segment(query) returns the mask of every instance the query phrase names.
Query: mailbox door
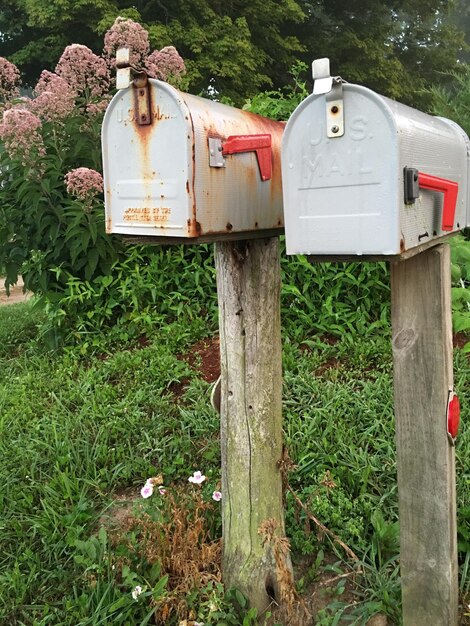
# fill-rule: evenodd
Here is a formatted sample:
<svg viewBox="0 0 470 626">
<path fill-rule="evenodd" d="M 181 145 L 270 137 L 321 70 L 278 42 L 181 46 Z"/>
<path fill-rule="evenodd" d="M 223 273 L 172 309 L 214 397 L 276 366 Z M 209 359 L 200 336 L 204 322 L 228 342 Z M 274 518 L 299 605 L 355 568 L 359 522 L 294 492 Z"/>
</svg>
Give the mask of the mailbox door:
<svg viewBox="0 0 470 626">
<path fill-rule="evenodd" d="M 300 104 L 288 122 L 283 140 L 282 159 L 286 244 L 287 254 L 352 255 L 372 254 L 383 255 L 394 254 L 399 246 L 398 150 L 395 120 L 389 108 L 383 104 L 383 99 L 367 89 L 353 85 L 343 85 L 345 135 L 335 138 L 328 138 L 326 124 L 326 99 L 324 95 L 312 95 Z"/>
<path fill-rule="evenodd" d="M 132 87 L 118 92 L 107 109 L 103 124 L 102 135 L 107 232 L 139 236 L 152 235 L 164 235 L 170 237 L 187 237 L 194 201 L 192 182 L 193 178 L 193 157 L 192 153 L 193 135 L 189 112 L 178 91 L 163 82 L 150 80 L 149 85 L 151 124 L 139 125 L 137 121 L 136 90 Z"/>
</svg>

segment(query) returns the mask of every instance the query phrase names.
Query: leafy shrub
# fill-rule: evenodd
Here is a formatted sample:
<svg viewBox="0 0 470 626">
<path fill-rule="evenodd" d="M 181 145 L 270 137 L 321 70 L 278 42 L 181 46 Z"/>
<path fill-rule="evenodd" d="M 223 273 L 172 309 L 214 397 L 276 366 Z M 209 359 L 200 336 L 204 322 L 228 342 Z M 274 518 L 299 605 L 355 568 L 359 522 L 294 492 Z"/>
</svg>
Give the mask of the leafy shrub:
<svg viewBox="0 0 470 626">
<path fill-rule="evenodd" d="M 460 235 L 452 241 L 451 249 L 452 259 L 452 277 L 454 285 L 452 289 L 453 323 L 454 332 L 461 332 L 468 333 L 470 330 L 470 290 L 467 288 L 470 283 L 470 242 Z M 470 351 L 470 343 L 466 343 L 465 351 Z"/>
<path fill-rule="evenodd" d="M 307 88 L 307 84 L 304 76 L 308 66 L 302 62 L 297 62 L 293 67 L 291 71 L 292 83 L 281 90 L 275 90 L 259 93 L 254 96 L 245 103 L 244 109 L 254 113 L 282 121 L 287 121 L 295 109 L 309 94 Z"/>
<path fill-rule="evenodd" d="M 52 301 L 50 296 L 45 298 L 46 307 L 49 314 L 47 324 L 43 324 L 43 331 L 50 345 L 57 346 L 64 340 L 68 344 L 80 344 L 83 353 L 91 347 L 102 347 L 104 343 L 104 333 L 108 331 L 106 341 L 109 346 L 114 341 L 124 342 L 149 333 L 161 324 L 168 324 L 182 316 L 189 321 L 199 317 L 207 322 L 209 328 L 214 326 L 217 318 L 217 304 L 212 250 L 207 244 L 193 247 L 180 245 L 173 247 L 163 247 L 145 248 L 141 246 L 130 246 L 124 255 L 114 262 L 106 275 L 100 275 L 92 280 L 84 280 L 58 268 L 56 272 L 64 282 L 64 290 L 57 301 Z"/>
<path fill-rule="evenodd" d="M 50 315 L 49 327 L 54 325 L 56 334 L 72 327 L 79 316 L 82 322 L 79 326 L 101 328 L 119 319 L 119 312 L 113 299 L 111 271 L 117 267 L 120 277 L 127 259 L 134 269 L 138 258 L 144 266 L 154 254 L 139 249 L 126 249 L 119 239 L 105 235 L 101 169 L 100 131 L 103 113 L 110 99 L 110 71 L 113 66 L 116 47 L 127 45 L 139 55 L 138 62 L 145 64 L 149 75 L 176 82 L 184 72 L 184 62 L 172 46 L 149 54 L 148 35 L 142 27 L 131 20 L 118 18 L 105 37 L 106 42 L 104 56 L 97 56 L 86 46 L 74 44 L 65 49 L 54 72 L 43 71 L 31 98 L 19 98 L 19 72 L 8 60 L 0 58 L 0 186 L 0 267 L 5 269 L 7 290 L 23 274 L 25 288 L 41 296 Z M 156 298 L 150 277 L 143 297 L 141 315 L 145 316 Z M 78 301 L 84 302 L 90 293 L 97 310 L 89 317 L 90 309 L 85 306 L 78 312 Z M 128 303 L 123 303 L 123 316 L 127 320 Z M 77 335 L 69 332 L 68 339 L 74 339 Z"/>
<path fill-rule="evenodd" d="M 339 336 L 345 333 L 359 332 L 364 335 L 374 333 L 379 329 L 386 327 L 389 321 L 390 299 L 390 289 L 388 279 L 388 273 L 385 263 L 310 263 L 305 256 L 284 257 L 281 262 L 283 283 L 282 292 L 282 306 L 283 322 L 290 336 L 300 339 L 307 337 L 313 333 L 326 334 Z"/>
</svg>

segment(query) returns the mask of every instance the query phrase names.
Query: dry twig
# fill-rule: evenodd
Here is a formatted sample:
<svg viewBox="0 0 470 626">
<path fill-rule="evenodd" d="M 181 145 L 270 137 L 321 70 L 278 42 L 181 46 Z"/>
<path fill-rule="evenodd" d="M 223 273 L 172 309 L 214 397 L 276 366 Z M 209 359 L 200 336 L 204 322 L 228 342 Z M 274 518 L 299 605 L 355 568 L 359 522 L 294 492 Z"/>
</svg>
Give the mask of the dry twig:
<svg viewBox="0 0 470 626">
<path fill-rule="evenodd" d="M 354 570 L 334 577 L 326 580 L 319 583 L 320 586 L 326 586 L 341 579 L 358 574 L 362 574 L 363 570 L 359 569 L 358 570 Z"/>
</svg>

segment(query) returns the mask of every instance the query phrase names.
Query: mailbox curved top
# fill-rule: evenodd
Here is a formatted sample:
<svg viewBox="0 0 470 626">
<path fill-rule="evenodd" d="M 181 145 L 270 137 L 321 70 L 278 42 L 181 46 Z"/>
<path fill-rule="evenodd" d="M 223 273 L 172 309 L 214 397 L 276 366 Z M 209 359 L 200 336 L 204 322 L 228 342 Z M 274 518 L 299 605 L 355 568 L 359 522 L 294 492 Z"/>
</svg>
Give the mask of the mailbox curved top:
<svg viewBox="0 0 470 626">
<path fill-rule="evenodd" d="M 284 124 L 219 103 L 183 93 L 163 82 L 149 79 L 142 89 L 133 85 L 118 92 L 110 103 L 103 120 L 102 137 L 107 232 L 118 233 L 135 237 L 158 237 L 159 241 L 204 240 L 258 236 L 280 231 L 283 227 L 280 151 Z"/>
<path fill-rule="evenodd" d="M 448 120 L 431 116 L 382 96 L 362 86 L 342 83 L 339 99 L 333 102 L 329 94 L 311 95 L 298 106 L 287 124 L 283 139 L 282 158 L 286 243 L 287 253 L 338 256 L 394 256 L 468 225 L 467 210 L 469 198 L 470 150 L 468 137 L 458 125 Z M 411 200 L 405 197 L 405 168 L 410 169 L 423 182 L 421 173 L 456 184 L 458 189 L 451 229 L 442 220 L 444 194 L 420 187 Z M 336 114 L 341 121 L 335 122 Z"/>
</svg>

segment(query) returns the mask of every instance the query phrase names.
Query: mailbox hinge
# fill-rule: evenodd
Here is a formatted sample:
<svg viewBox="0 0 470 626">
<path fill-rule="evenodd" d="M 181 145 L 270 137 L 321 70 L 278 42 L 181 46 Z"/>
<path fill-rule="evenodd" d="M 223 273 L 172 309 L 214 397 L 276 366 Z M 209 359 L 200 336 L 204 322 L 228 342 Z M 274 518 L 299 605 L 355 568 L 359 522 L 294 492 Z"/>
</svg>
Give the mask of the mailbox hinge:
<svg viewBox="0 0 470 626">
<path fill-rule="evenodd" d="M 138 125 L 147 125 L 151 124 L 152 120 L 150 96 L 148 77 L 146 73 L 143 69 L 132 66 L 130 62 L 130 48 L 119 48 L 116 54 L 116 66 L 117 72 L 116 83 L 117 89 L 123 89 L 127 88 L 132 84 L 134 90 L 135 112 L 135 119 Z"/>
<path fill-rule="evenodd" d="M 134 78 L 133 83 L 136 121 L 138 125 L 147 125 L 151 124 L 152 120 L 150 96 L 148 78 L 145 72 L 141 72 Z"/>
<path fill-rule="evenodd" d="M 219 138 L 213 138 L 209 137 L 209 163 L 211 167 L 225 167 L 225 161 L 224 156 L 232 154 L 255 151 L 256 153 L 261 179 L 264 181 L 271 179 L 272 171 L 271 134 L 257 134 L 255 135 L 236 135 L 230 136 L 224 141 Z"/>
<path fill-rule="evenodd" d="M 344 135 L 344 114 L 343 91 L 343 82 L 342 78 L 338 76 L 334 77 L 330 76 L 330 62 L 328 58 L 314 60 L 312 66 L 312 71 L 314 82 L 313 94 L 320 95 L 325 93 L 326 105 L 326 120 L 327 136 L 330 138 L 336 138 Z"/>
</svg>

